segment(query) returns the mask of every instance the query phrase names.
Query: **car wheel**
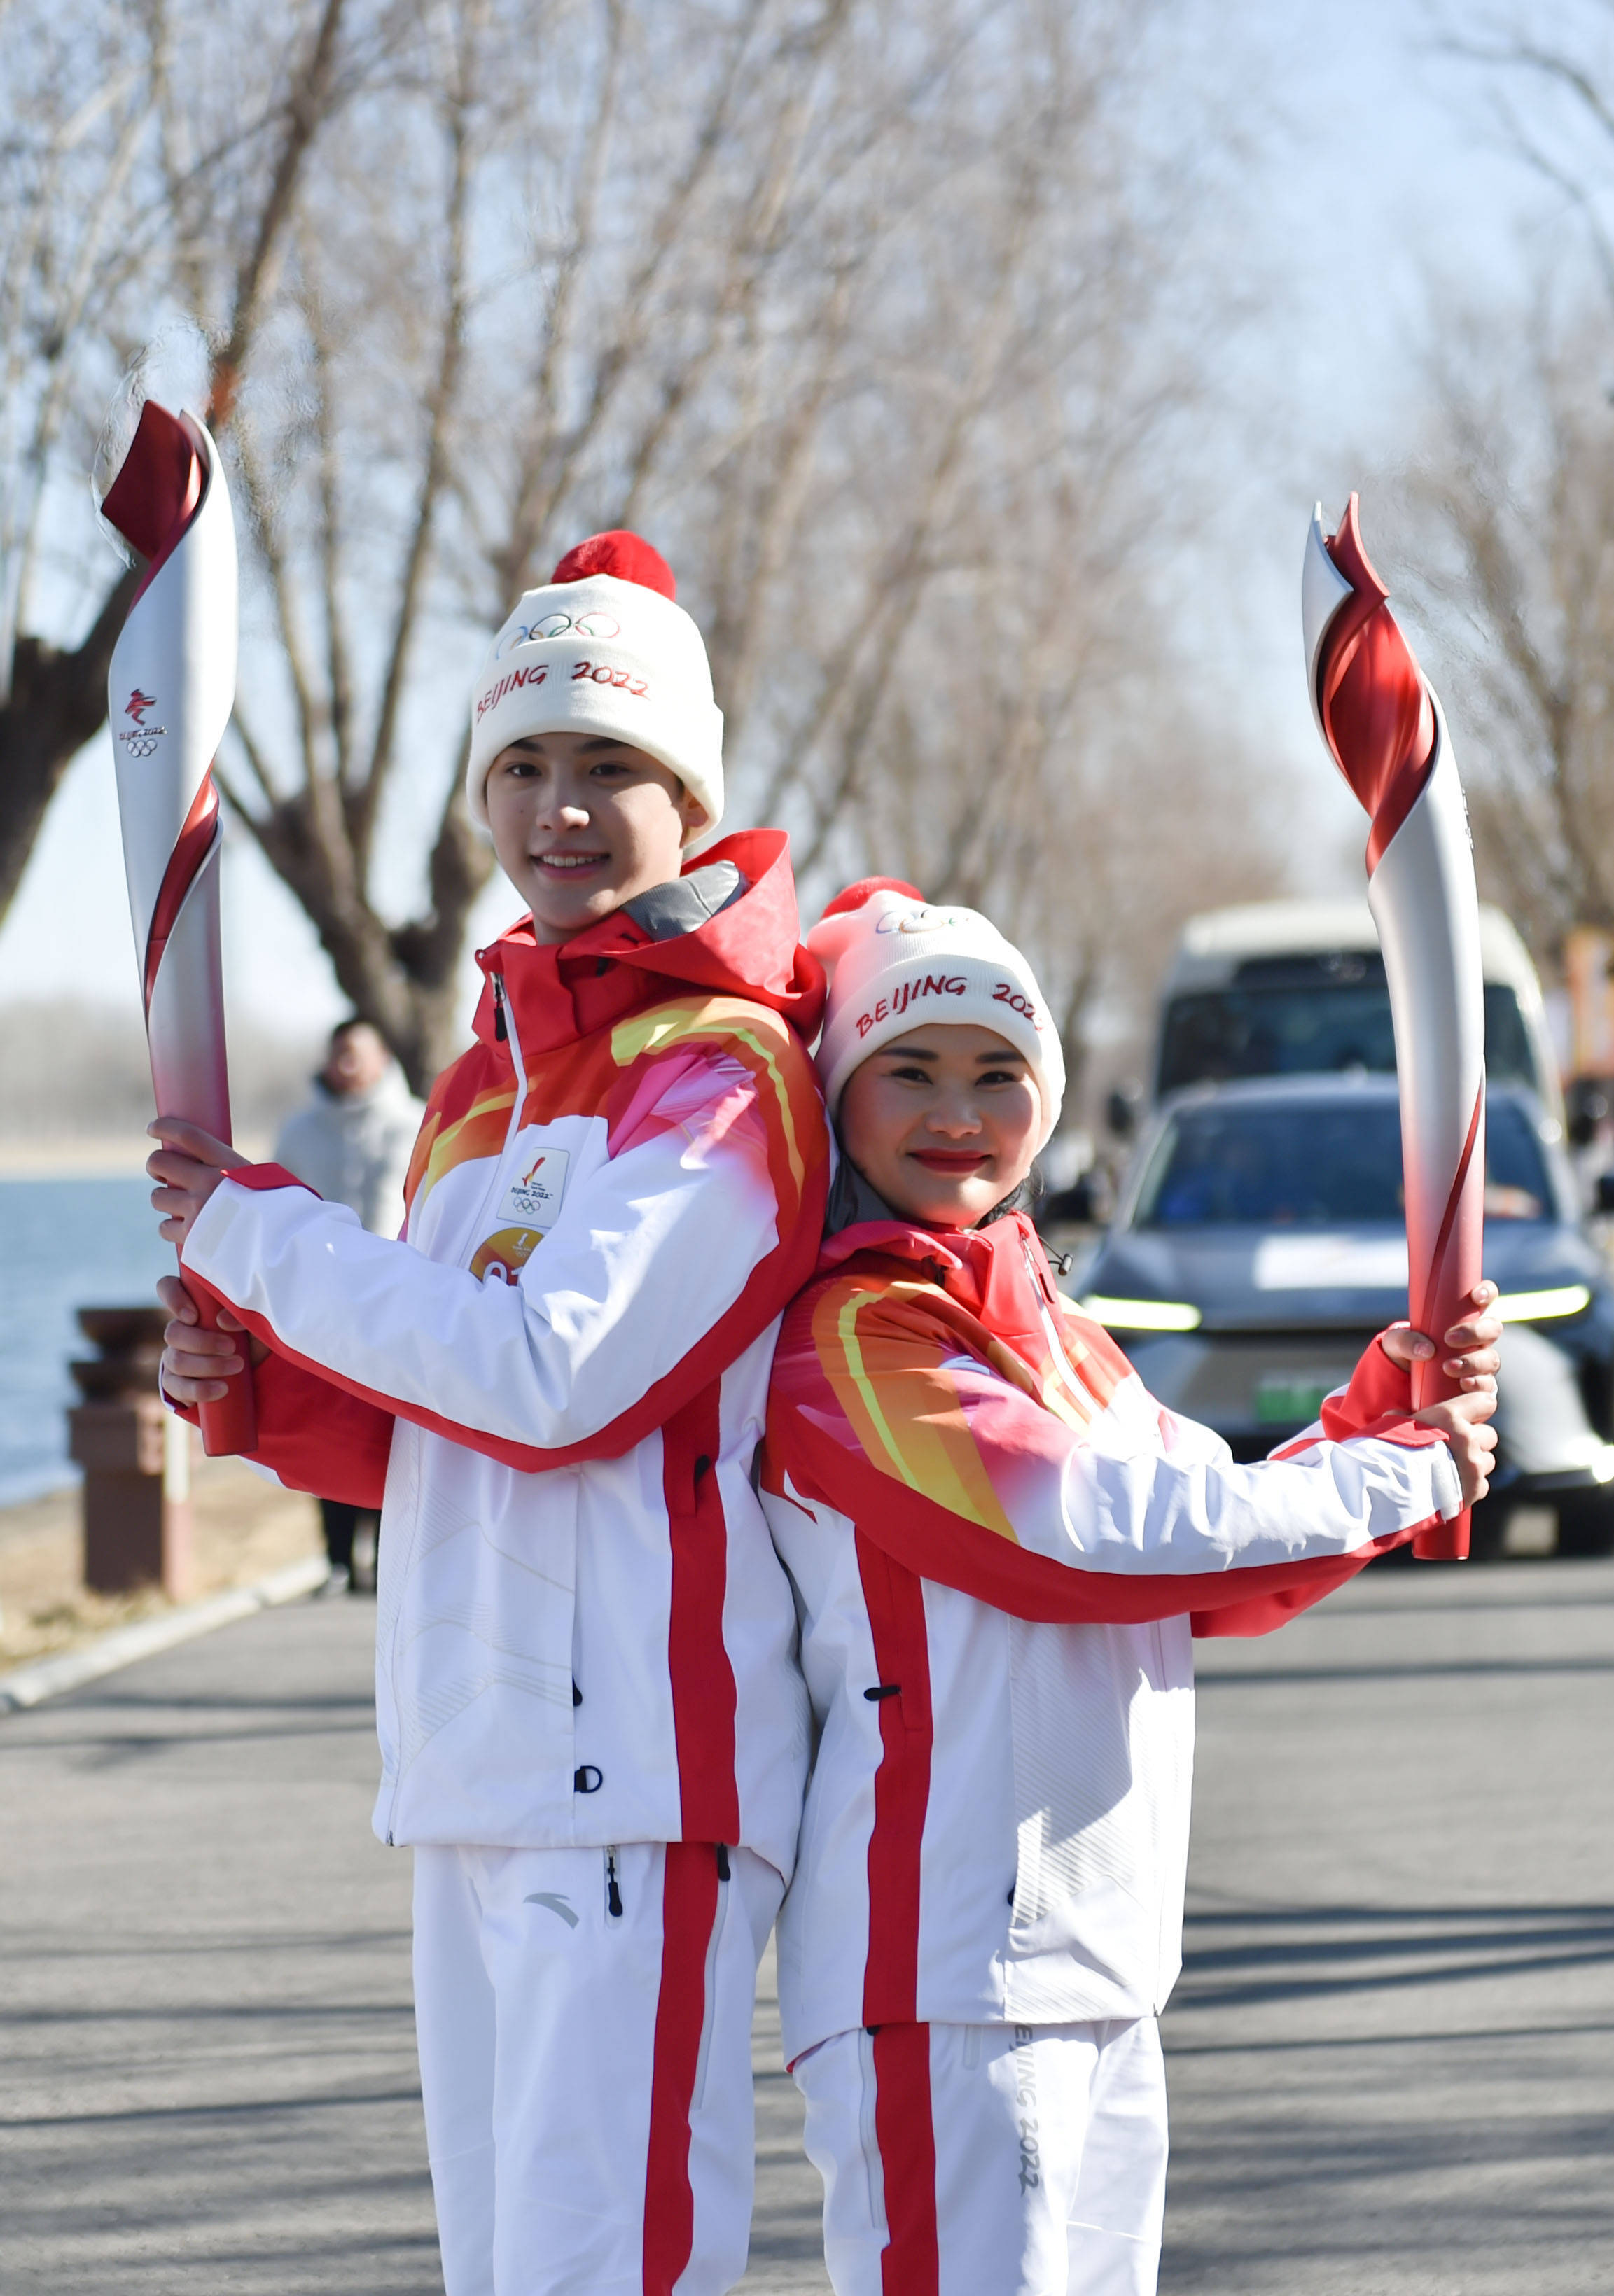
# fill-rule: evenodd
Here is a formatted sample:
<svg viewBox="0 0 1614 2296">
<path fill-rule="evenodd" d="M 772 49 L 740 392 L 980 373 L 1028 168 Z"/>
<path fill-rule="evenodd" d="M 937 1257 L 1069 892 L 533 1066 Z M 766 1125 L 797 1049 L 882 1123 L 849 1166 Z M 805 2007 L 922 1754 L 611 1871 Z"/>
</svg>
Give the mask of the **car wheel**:
<svg viewBox="0 0 1614 2296">
<path fill-rule="evenodd" d="M 1593 1492 L 1575 1494 L 1560 1500 L 1558 1552 L 1561 1556 L 1602 1557 L 1614 1554 L 1614 1492 L 1602 1489 Z"/>
</svg>

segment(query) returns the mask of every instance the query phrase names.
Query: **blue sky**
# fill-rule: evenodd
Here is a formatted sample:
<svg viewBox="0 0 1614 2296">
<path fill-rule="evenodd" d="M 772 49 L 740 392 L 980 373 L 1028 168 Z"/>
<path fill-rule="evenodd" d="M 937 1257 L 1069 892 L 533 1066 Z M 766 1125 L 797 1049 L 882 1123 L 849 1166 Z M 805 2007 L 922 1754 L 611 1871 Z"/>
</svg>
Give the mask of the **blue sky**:
<svg viewBox="0 0 1614 2296">
<path fill-rule="evenodd" d="M 1180 572 L 1185 609 L 1204 667 L 1204 708 L 1231 711 L 1264 766 L 1295 851 L 1297 890 L 1351 890 L 1360 819 L 1317 745 L 1298 667 L 1298 569 L 1313 496 L 1331 512 L 1374 460 L 1394 461 L 1416 417 L 1416 382 L 1410 356 L 1428 267 L 1509 298 L 1543 242 L 1519 227 L 1543 212 L 1540 188 L 1486 135 L 1471 86 L 1421 48 L 1422 11 L 1388 0 L 1198 0 L 1193 29 L 1256 142 L 1245 193 L 1226 221 L 1231 272 L 1261 304 L 1233 366 L 1234 419 L 1207 439 L 1208 480 L 1223 498 L 1213 551 L 1187 558 Z M 134 956 L 124 893 L 111 772 L 104 734 L 73 766 L 0 936 L 0 999 L 66 993 L 136 1004 Z M 226 965 L 235 1006 L 272 1025 L 317 1030 L 343 1006 L 302 914 L 237 832 L 226 855 Z M 473 943 L 506 922 L 517 904 L 495 886 L 474 922 Z M 1371 546 L 1371 497 L 1363 517 Z"/>
</svg>

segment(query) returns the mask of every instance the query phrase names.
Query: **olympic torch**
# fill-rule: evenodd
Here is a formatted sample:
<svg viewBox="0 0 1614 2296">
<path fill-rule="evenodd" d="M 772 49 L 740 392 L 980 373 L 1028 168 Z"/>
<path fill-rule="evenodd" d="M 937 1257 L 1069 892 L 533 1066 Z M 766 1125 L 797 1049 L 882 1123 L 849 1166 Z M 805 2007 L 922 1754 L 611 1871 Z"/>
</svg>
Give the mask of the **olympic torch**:
<svg viewBox="0 0 1614 2296">
<path fill-rule="evenodd" d="M 214 442 L 200 422 L 146 402 L 126 457 L 102 503 L 103 514 L 147 562 L 111 662 L 109 700 L 123 843 L 157 1113 L 194 1122 L 226 1143 L 231 1136 L 219 926 L 219 869 L 222 833 L 212 763 L 234 705 L 237 648 L 237 572 L 235 532 L 226 486 Z M 226 1398 L 200 1406 L 204 1448 L 212 1456 L 251 1448 L 255 1430 L 251 1374 L 232 1377 Z M 213 1305 L 202 1300 L 202 1322 L 212 1324 Z"/>
<path fill-rule="evenodd" d="M 1325 745 L 1372 821 L 1367 847 L 1368 897 L 1383 953 L 1391 1003 L 1399 1084 L 1412 1324 L 1437 1341 L 1469 1311 L 1470 1295 L 1481 1275 L 1485 1167 L 1484 1003 L 1476 882 L 1464 799 L 1443 712 L 1388 607 L 1388 593 L 1363 549 L 1354 493 L 1336 534 L 1325 537 L 1319 504 L 1308 537 L 1303 578 L 1303 615 L 1312 705 Z M 1468 1511 L 1413 1541 L 1423 1558 L 1462 1559 L 1470 1551 Z M 1412 1370 L 1414 1408 L 1458 1391 L 1441 1372 L 1439 1354 Z"/>
</svg>

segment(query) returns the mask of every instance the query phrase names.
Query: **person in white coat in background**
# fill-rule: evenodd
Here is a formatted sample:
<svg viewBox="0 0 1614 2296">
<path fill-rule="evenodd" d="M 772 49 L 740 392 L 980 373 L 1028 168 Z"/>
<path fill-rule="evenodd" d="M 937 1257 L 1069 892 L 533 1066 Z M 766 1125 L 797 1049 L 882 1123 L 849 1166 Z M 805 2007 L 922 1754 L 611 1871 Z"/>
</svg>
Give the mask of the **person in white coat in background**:
<svg viewBox="0 0 1614 2296">
<path fill-rule="evenodd" d="M 355 1015 L 336 1024 L 307 1104 L 285 1120 L 276 1143 L 274 1159 L 327 1201 L 348 1205 L 368 1231 L 391 1237 L 398 1235 L 405 1213 L 404 1185 L 410 1155 L 425 1111 L 376 1028 Z M 344 1500 L 319 1500 L 332 1591 L 361 1591 L 354 1567 L 355 1543 L 362 1526 L 374 1555 L 379 1517 Z M 368 1591 L 374 1589 L 374 1559 L 366 1574 Z"/>
</svg>

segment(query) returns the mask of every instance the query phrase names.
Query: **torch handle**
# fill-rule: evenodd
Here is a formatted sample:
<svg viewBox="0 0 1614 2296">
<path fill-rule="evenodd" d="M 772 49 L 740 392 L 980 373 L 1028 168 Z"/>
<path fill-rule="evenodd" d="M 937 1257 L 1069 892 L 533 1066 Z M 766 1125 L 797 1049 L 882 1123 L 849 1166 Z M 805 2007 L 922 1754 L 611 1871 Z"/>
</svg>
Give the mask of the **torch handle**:
<svg viewBox="0 0 1614 2296">
<path fill-rule="evenodd" d="M 1458 1514 L 1417 1534 L 1411 1542 L 1414 1557 L 1420 1560 L 1457 1561 L 1469 1559 L 1470 1548 L 1470 1511 L 1465 1508 Z"/>
<path fill-rule="evenodd" d="M 226 1379 L 227 1392 L 223 1398 L 202 1402 L 198 1407 L 204 1452 L 210 1458 L 250 1453 L 256 1446 L 255 1396 L 249 1359 L 248 1367 Z M 202 1329 L 218 1330 L 218 1303 L 207 1293 L 192 1291 Z M 239 1338 L 243 1354 L 247 1355 L 251 1341 L 243 1332 Z"/>
<path fill-rule="evenodd" d="M 1464 1560 L 1470 1554 L 1470 1511 L 1465 1507 L 1461 1513 L 1418 1534 L 1412 1543 L 1414 1557 L 1422 1560 Z M 1440 1356 L 1412 1365 L 1411 1380 L 1413 1409 L 1419 1410 L 1462 1393 L 1461 1385 L 1444 1374 Z M 1430 1310 L 1427 1328 L 1438 1343 L 1445 1331 L 1469 1311 L 1465 1296 L 1460 1299 L 1440 1300 Z"/>
</svg>

